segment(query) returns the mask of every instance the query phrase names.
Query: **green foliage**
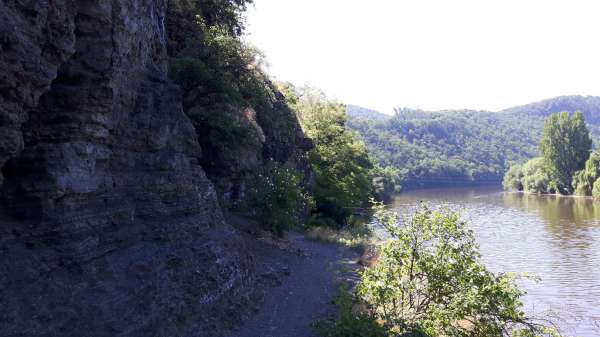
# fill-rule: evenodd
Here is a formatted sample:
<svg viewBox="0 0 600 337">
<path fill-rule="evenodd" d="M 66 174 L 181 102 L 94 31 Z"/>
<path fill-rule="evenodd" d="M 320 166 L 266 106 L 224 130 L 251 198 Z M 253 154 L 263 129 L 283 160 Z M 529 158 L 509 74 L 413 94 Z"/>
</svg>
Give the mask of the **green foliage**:
<svg viewBox="0 0 600 337">
<path fill-rule="evenodd" d="M 211 71 L 204 62 L 200 59 L 189 57 L 182 57 L 180 58 L 174 58 L 170 59 L 169 68 L 171 77 L 185 90 L 190 90 L 202 84 L 203 82 L 208 80 L 212 76 Z"/>
<path fill-rule="evenodd" d="M 217 111 L 222 110 L 224 105 L 231 105 L 241 109 L 248 107 L 260 109 L 270 105 L 275 95 L 274 88 L 261 68 L 265 58 L 259 50 L 243 42 L 240 36 L 243 32 L 244 26 L 242 15 L 250 1 L 244 0 L 212 0 L 208 1 L 190 0 L 169 1 L 169 12 L 167 18 L 169 37 L 170 76 L 184 90 L 184 107 L 187 112 L 195 107 Z"/>
<path fill-rule="evenodd" d="M 358 131 L 369 147 L 370 154 L 378 165 L 406 169 L 405 186 L 421 184 L 438 186 L 444 184 L 452 185 L 501 180 L 510 162 L 521 162 L 536 155 L 537 151 L 535 144 L 537 137 L 533 121 L 523 121 L 515 116 L 481 111 L 453 111 L 433 112 L 405 109 L 399 109 L 394 116 L 385 117 L 357 111 L 353 109 L 348 122 L 349 127 Z"/>
<path fill-rule="evenodd" d="M 220 27 L 230 36 L 238 37 L 243 34 L 245 27 L 243 15 L 249 5 L 253 3 L 253 0 L 169 0 L 168 5 L 167 25 L 169 36 L 168 46 L 170 53 L 180 51 L 196 41 L 199 36 L 197 26 Z"/>
<path fill-rule="evenodd" d="M 264 56 L 258 50 L 243 43 L 238 37 L 230 35 L 220 26 L 207 26 L 200 24 L 196 28 L 203 32 L 200 39 L 187 48 L 172 56 L 170 62 L 170 75 L 184 90 L 186 94 L 195 94 L 186 100 L 188 105 L 198 105 L 231 104 L 242 108 L 250 106 L 256 109 L 264 106 L 273 99 L 274 93 L 271 84 L 260 68 Z"/>
<path fill-rule="evenodd" d="M 374 193 L 376 200 L 387 202 L 396 194 L 400 192 L 402 184 L 405 178 L 406 172 L 405 170 L 401 170 L 393 167 L 381 167 L 376 165 L 372 171 L 373 177 Z"/>
<path fill-rule="evenodd" d="M 400 224 L 396 214 L 386 211 L 382 205 L 377 205 L 376 220 L 386 227 L 393 239 L 383 245 L 378 263 L 362 273 L 357 292 L 359 299 L 369 306 L 372 314 L 383 321 L 386 328 L 395 335 L 440 336 L 546 336 L 555 333 L 528 319 L 524 314 L 521 298 L 525 293 L 517 287 L 511 275 L 496 275 L 487 270 L 482 261 L 472 232 L 458 214 L 447 211 L 434 211 L 424 206 L 404 224 Z"/>
<path fill-rule="evenodd" d="M 552 115 L 546 119 L 540 145 L 540 150 L 552 174 L 557 180 L 559 191 L 564 194 L 568 194 L 572 193 L 573 189 L 571 185 L 573 176 L 575 172 L 583 168 L 591 150 L 592 142 L 582 113 L 577 112 L 570 116 L 568 112 L 561 112 Z"/>
<path fill-rule="evenodd" d="M 590 156 L 585 165 L 584 169 L 576 172 L 573 177 L 573 188 L 576 195 L 585 196 L 591 196 L 593 188 L 595 182 L 600 176 L 600 152 L 593 152 Z"/>
<path fill-rule="evenodd" d="M 600 198 L 600 178 L 598 178 L 595 182 L 593 186 L 592 195 L 595 198 Z"/>
<path fill-rule="evenodd" d="M 404 185 L 408 187 L 427 185 L 438 186 L 443 184 L 450 185 L 500 181 L 512 162 L 522 163 L 529 159 L 540 155 L 538 145 L 545 118 L 554 113 L 562 111 L 582 111 L 595 139 L 600 139 L 600 97 L 563 96 L 497 112 L 460 110 L 441 111 L 435 112 L 412 109 L 397 109 L 395 115 L 391 116 L 355 106 L 348 106 L 349 119 L 348 126 L 352 129 L 358 131 L 366 143 L 374 162 L 379 165 L 406 169 L 407 173 Z"/>
<path fill-rule="evenodd" d="M 372 165 L 365 145 L 354 132 L 347 129 L 345 125 L 346 119 L 345 106 L 339 103 L 327 99 L 323 93 L 310 87 L 299 91 L 288 85 L 288 90 L 284 90 L 289 103 L 297 113 L 305 133 L 313 142 L 314 148 L 309 152 L 308 156 L 315 175 L 314 199 L 316 206 L 316 212 L 319 217 L 331 218 L 340 226 L 345 225 L 350 215 L 360 208 L 367 207 L 373 191 L 371 171 Z"/>
<path fill-rule="evenodd" d="M 523 118 L 545 118 L 551 115 L 551 114 L 563 111 L 581 111 L 587 121 L 595 125 L 600 124 L 600 97 L 594 96 L 585 96 L 573 95 L 571 96 L 561 96 L 521 106 L 510 108 L 503 111 L 503 113 L 521 116 Z"/>
<path fill-rule="evenodd" d="M 264 222 L 265 227 L 277 235 L 282 235 L 284 231 L 298 225 L 298 211 L 310 203 L 310 199 L 301 187 L 302 175 L 301 173 L 276 162 L 272 162 L 270 175 L 259 175 L 256 181 L 256 185 L 250 189 L 252 203 L 256 212 Z"/>
<path fill-rule="evenodd" d="M 321 321 L 318 325 L 318 329 L 322 337 L 391 337 L 387 330 L 377 322 L 376 317 L 368 312 L 362 311 L 356 308 L 356 301 L 344 286 L 336 300 L 337 312 L 337 317 L 333 322 L 325 321 Z"/>
<path fill-rule="evenodd" d="M 511 190 L 522 191 L 524 188 L 522 181 L 523 177 L 523 170 L 521 165 L 516 164 L 516 165 L 511 166 L 505 175 L 503 181 L 503 187 L 507 190 Z"/>
<path fill-rule="evenodd" d="M 228 34 L 234 36 L 238 36 L 242 34 L 244 30 L 244 23 L 242 17 L 242 13 L 246 11 L 248 5 L 253 3 L 253 0 L 195 0 L 198 10 L 198 14 L 207 25 L 212 26 L 218 25 L 224 27 Z"/>
<path fill-rule="evenodd" d="M 522 176 L 521 181 L 524 191 L 532 193 L 555 193 L 557 184 L 553 178 L 544 158 L 538 157 L 529 161 L 522 166 Z"/>
<path fill-rule="evenodd" d="M 214 147 L 225 147 L 232 149 L 242 147 L 247 144 L 256 132 L 251 126 L 240 121 L 238 117 L 226 109 L 219 110 L 219 109 L 196 107 L 192 107 L 188 112 L 196 128 L 203 131 L 199 135 L 199 140 L 204 146 L 203 150 L 207 151 L 206 155 L 209 155 L 209 151 Z"/>
<path fill-rule="evenodd" d="M 504 189 L 515 189 L 535 193 L 553 193 L 558 191 L 563 194 L 570 194 L 574 191 L 577 195 L 592 195 L 593 184 L 600 175 L 600 153 L 590 153 L 592 142 L 582 114 L 577 112 L 571 116 L 566 112 L 552 114 L 546 121 L 540 143 L 540 147 L 543 157 L 533 159 L 522 166 L 515 165 L 509 169 L 504 179 Z"/>
</svg>

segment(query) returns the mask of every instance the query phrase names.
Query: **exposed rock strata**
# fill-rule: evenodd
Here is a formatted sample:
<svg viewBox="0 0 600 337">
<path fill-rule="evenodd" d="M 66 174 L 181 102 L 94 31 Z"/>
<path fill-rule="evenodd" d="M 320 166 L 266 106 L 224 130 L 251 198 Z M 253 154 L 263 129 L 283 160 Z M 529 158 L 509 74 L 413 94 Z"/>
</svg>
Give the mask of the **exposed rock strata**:
<svg viewBox="0 0 600 337">
<path fill-rule="evenodd" d="M 201 166 L 203 159 L 197 133 L 182 108 L 179 89 L 167 79 L 164 18 L 167 0 L 133 0 L 129 1 L 69 0 L 41 1 L 9 0 L 0 2 L 0 160 L 3 209 L 0 214 L 0 336 L 210 336 L 233 323 L 250 295 L 252 279 L 252 260 L 246 253 L 236 231 L 224 223 L 214 188 Z M 265 137 L 256 151 L 260 151 L 259 165 L 267 158 L 288 158 L 298 144 L 280 147 L 276 130 L 265 128 L 260 119 L 271 118 L 257 115 Z M 304 139 L 298 128 L 294 139 Z"/>
<path fill-rule="evenodd" d="M 204 151 L 204 155 L 201 162 L 208 176 L 215 186 L 222 206 L 227 210 L 243 211 L 249 208 L 249 201 L 252 197 L 248 191 L 255 183 L 258 175 L 269 175 L 269 169 L 273 162 L 283 163 L 303 173 L 305 186 L 311 186 L 313 177 L 312 172 L 305 154 L 313 147 L 312 142 L 306 138 L 294 113 L 290 110 L 281 94 L 277 93 L 277 97 L 273 100 L 269 106 L 256 111 L 250 108 L 241 109 L 230 106 L 225 107 L 221 110 L 247 129 L 249 136 L 235 144 L 227 144 L 217 143 L 204 136 L 202 126 L 195 124 L 198 137 Z M 192 120 L 196 117 L 191 113 Z"/>
</svg>

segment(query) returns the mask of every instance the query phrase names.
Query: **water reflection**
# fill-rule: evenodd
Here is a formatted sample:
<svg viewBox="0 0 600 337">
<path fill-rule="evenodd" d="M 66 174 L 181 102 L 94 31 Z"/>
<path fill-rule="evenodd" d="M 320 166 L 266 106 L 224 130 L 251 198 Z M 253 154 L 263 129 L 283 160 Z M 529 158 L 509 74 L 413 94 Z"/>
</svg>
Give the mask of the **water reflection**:
<svg viewBox="0 0 600 337">
<path fill-rule="evenodd" d="M 520 193 L 514 193 L 504 192 L 503 197 L 504 205 L 536 214 L 542 218 L 546 224 L 549 231 L 562 244 L 566 246 L 575 244 L 576 246 L 587 247 L 592 238 L 588 236 L 590 227 L 596 227 L 600 225 L 600 203 L 589 198 L 564 197 L 551 195 L 536 195 Z"/>
<path fill-rule="evenodd" d="M 424 201 L 434 205 L 445 204 L 452 208 L 461 210 L 463 217 L 469 221 L 477 237 L 485 263 L 495 272 L 524 272 L 538 275 L 543 280 L 539 283 L 523 283 L 529 294 L 525 298 L 525 304 L 529 314 L 541 316 L 553 311 L 564 329 L 564 334 L 589 337 L 600 336 L 600 203 L 587 198 L 569 198 L 554 196 L 541 196 L 518 193 L 504 193 L 499 186 L 491 187 L 442 189 L 411 191 L 399 195 L 390 206 L 403 214 L 410 213 L 420 201 Z"/>
<path fill-rule="evenodd" d="M 590 198 L 570 197 L 565 197 L 550 195 L 537 195 L 529 194 L 504 192 L 503 197 L 504 203 L 509 206 L 537 213 L 551 224 L 570 224 L 579 227 L 583 227 L 599 223 L 600 215 L 600 203 Z"/>
</svg>

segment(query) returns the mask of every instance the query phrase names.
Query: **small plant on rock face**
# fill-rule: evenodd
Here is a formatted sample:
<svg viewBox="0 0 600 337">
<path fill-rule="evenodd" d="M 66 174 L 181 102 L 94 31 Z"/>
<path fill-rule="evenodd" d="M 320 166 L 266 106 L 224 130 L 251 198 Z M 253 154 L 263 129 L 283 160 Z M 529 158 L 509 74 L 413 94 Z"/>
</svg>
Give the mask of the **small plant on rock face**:
<svg viewBox="0 0 600 337">
<path fill-rule="evenodd" d="M 276 162 L 272 162 L 272 168 L 269 175 L 259 175 L 256 180 L 256 184 L 251 189 L 251 194 L 252 204 L 264 225 L 268 229 L 277 235 L 282 235 L 284 231 L 298 225 L 299 215 L 301 209 L 310 203 L 310 199 L 302 187 L 302 174 L 296 170 L 285 166 Z"/>
</svg>

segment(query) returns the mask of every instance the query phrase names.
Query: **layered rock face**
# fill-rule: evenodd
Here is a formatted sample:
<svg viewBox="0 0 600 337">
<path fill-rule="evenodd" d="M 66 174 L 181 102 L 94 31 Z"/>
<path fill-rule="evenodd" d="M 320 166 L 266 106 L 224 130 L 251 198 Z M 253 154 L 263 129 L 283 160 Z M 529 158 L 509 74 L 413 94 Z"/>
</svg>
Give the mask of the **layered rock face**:
<svg viewBox="0 0 600 337">
<path fill-rule="evenodd" d="M 250 293 L 252 280 L 251 263 L 236 232 L 224 222 L 213 185 L 201 168 L 202 152 L 195 129 L 182 108 L 179 89 L 167 79 L 164 23 L 167 0 L 66 0 L 44 1 L 9 0 L 0 2 L 0 154 L 2 201 L 0 225 L 0 336 L 211 336 L 237 318 L 236 314 Z"/>
<path fill-rule="evenodd" d="M 276 162 L 295 169 L 303 174 L 305 187 L 313 184 L 313 174 L 305 153 L 314 147 L 311 140 L 306 138 L 300 126 L 296 116 L 285 103 L 285 99 L 280 93 L 276 92 L 277 97 L 272 101 L 270 105 L 256 111 L 252 108 L 240 109 L 229 105 L 220 110 L 248 130 L 245 137 L 233 145 L 213 142 L 209 137 L 204 137 L 205 133 L 201 126 L 195 125 L 204 153 L 201 162 L 208 176 L 215 186 L 222 207 L 226 210 L 241 212 L 251 210 L 252 196 L 250 191 L 256 183 L 258 175 L 269 175 L 271 166 Z M 196 117 L 192 114 L 192 120 Z"/>
</svg>

